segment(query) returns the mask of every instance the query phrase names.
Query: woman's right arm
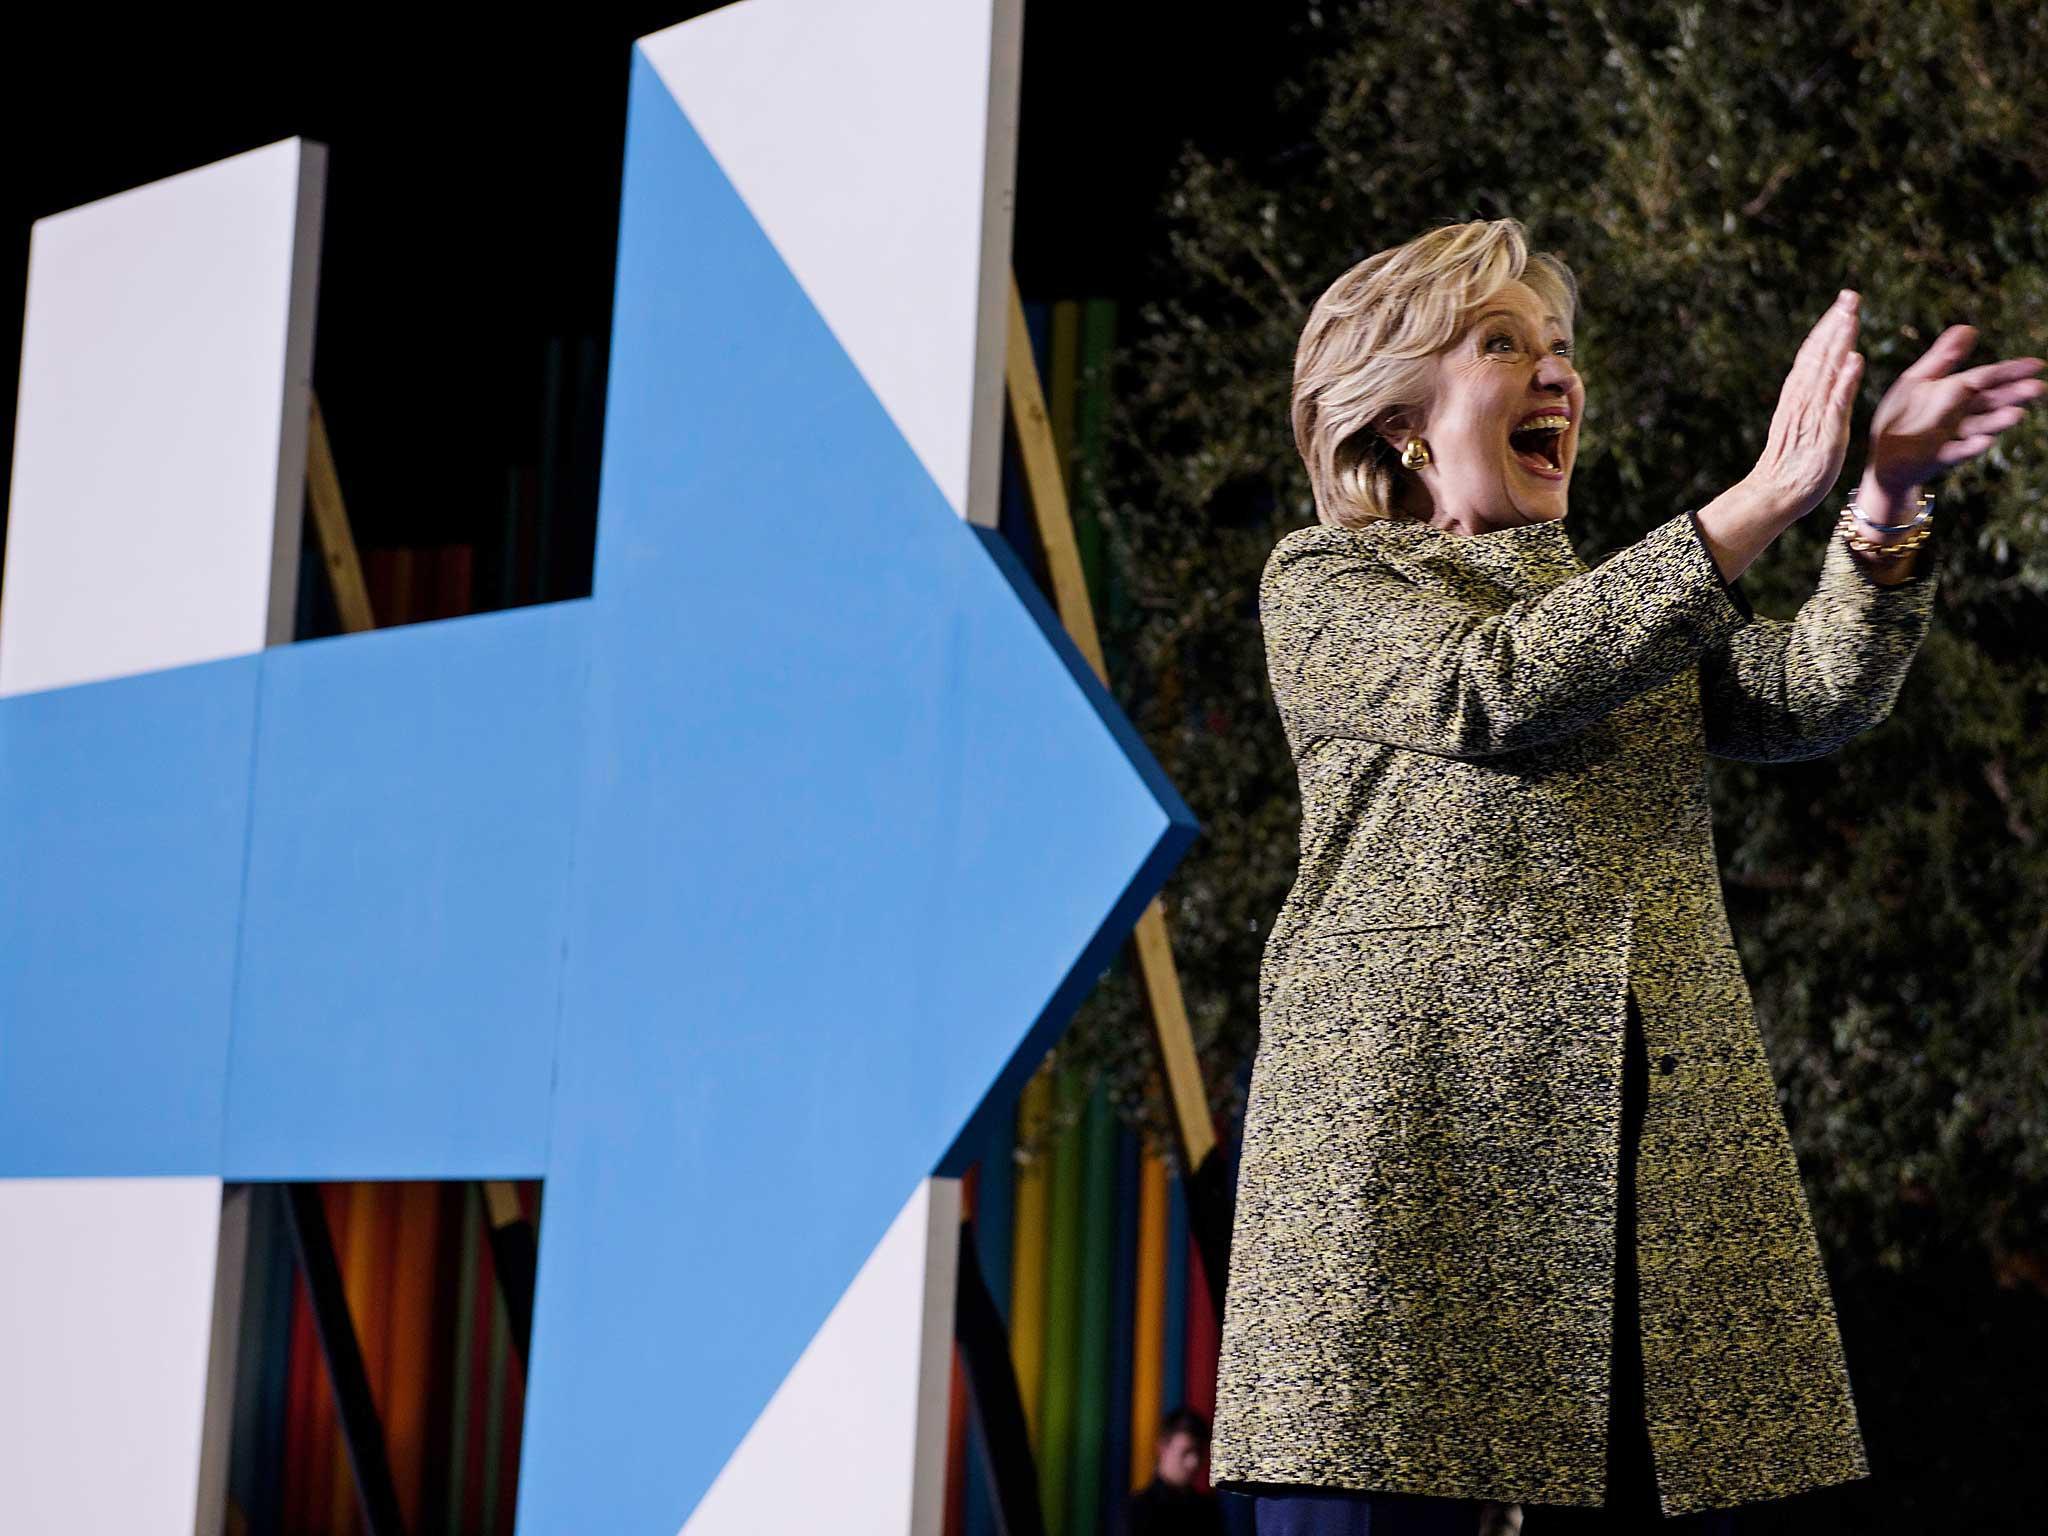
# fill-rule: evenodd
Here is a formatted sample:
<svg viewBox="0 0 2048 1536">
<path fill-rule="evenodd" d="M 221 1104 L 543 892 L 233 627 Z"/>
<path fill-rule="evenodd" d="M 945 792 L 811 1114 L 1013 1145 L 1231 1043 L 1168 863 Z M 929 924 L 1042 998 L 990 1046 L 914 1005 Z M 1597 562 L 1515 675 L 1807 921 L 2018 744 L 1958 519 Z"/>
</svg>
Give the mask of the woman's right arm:
<svg viewBox="0 0 2048 1536">
<path fill-rule="evenodd" d="M 1862 357 L 1853 350 L 1859 323 L 1860 298 L 1845 289 L 1805 339 L 1781 390 L 1762 455 L 1749 476 L 1703 508 L 1696 515 L 1701 537 L 1727 580 L 1734 581 L 1786 529 L 1808 514 L 1835 485 L 1846 455 L 1851 412 L 1862 371 Z"/>
</svg>

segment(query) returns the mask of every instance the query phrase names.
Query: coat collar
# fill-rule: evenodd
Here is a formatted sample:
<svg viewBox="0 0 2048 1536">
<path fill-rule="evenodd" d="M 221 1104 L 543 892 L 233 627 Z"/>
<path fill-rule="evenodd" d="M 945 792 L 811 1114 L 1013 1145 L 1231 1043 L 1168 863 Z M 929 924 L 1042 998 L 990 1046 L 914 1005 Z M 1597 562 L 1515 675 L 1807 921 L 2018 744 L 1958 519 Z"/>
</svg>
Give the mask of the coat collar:
<svg viewBox="0 0 2048 1536">
<path fill-rule="evenodd" d="M 1563 518 L 1493 530 L 1479 534 L 1463 534 L 1426 523 L 1410 521 L 1380 521 L 1349 531 L 1382 558 L 1409 570 L 1415 576 L 1463 588 L 1475 578 L 1520 597 L 1534 597 L 1589 568 L 1573 547 Z"/>
</svg>

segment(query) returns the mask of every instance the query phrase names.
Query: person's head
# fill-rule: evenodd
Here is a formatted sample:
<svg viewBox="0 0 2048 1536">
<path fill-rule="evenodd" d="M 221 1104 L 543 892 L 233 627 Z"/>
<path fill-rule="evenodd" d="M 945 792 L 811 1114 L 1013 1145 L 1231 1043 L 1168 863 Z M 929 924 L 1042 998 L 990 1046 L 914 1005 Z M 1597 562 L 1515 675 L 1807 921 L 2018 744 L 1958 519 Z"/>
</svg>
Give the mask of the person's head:
<svg viewBox="0 0 2048 1536">
<path fill-rule="evenodd" d="M 1292 404 L 1294 438 L 1309 472 L 1319 521 L 1354 528 L 1382 519 L 1420 520 L 1465 533 L 1563 518 L 1583 412 L 1583 388 L 1571 359 L 1578 294 L 1571 270 L 1555 256 L 1530 252 L 1520 223 L 1501 219 L 1444 226 L 1361 261 L 1332 283 L 1312 308 L 1297 348 Z"/>
<path fill-rule="evenodd" d="M 1160 1482 L 1179 1487 L 1192 1487 L 1207 1456 L 1210 1426 L 1202 1414 L 1190 1408 L 1181 1408 L 1167 1415 L 1162 1422 L 1156 1448 L 1156 1476 Z"/>
</svg>

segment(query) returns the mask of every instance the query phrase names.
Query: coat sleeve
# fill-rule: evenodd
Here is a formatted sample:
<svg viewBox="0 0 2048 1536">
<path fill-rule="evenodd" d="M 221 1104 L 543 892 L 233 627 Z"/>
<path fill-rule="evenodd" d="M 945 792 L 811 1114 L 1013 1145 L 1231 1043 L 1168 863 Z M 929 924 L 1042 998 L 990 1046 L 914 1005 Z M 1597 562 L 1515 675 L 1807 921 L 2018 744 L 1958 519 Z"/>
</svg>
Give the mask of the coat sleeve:
<svg viewBox="0 0 2048 1536">
<path fill-rule="evenodd" d="M 1711 755 L 1756 762 L 1795 761 L 1823 756 L 1887 718 L 1929 626 L 1944 547 L 1932 536 L 1921 548 L 1914 575 L 1890 587 L 1878 584 L 1831 531 L 1817 589 L 1791 620 L 1758 618 L 1703 654 L 1698 667 L 1706 747 Z"/>
<path fill-rule="evenodd" d="M 1260 588 L 1260 611 L 1275 702 L 1299 749 L 1318 737 L 1351 737 L 1444 756 L 1480 757 L 1514 751 L 1583 731 L 1623 703 L 1679 675 L 1749 621 L 1691 526 L 1690 513 L 1680 513 L 1590 570 L 1490 615 L 1416 583 L 1373 552 L 1370 530 L 1302 529 L 1282 540 L 1267 563 Z"/>
</svg>

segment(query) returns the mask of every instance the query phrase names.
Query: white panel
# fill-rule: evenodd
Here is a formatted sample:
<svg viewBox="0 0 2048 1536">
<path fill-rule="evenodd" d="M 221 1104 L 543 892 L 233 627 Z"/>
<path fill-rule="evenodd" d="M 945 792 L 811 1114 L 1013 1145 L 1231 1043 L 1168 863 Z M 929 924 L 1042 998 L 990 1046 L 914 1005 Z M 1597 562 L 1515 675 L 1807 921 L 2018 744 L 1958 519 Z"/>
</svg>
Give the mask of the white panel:
<svg viewBox="0 0 2048 1536">
<path fill-rule="evenodd" d="M 684 1536 L 804 1536 L 827 1530 L 843 1536 L 939 1536 L 942 1528 L 960 1221 L 960 1182 L 932 1178 L 919 1186 L 683 1527 Z"/>
<path fill-rule="evenodd" d="M 0 1531 L 96 1536 L 190 1536 L 194 1529 L 222 1191 L 218 1179 L 0 1180 L 0 1228 L 7 1258 L 0 1265 Z"/>
<path fill-rule="evenodd" d="M 638 43 L 817 309 L 958 513 L 983 526 L 995 526 L 1002 436 L 1002 372 L 1008 312 L 1023 0 L 743 0 L 641 39 Z"/>
<path fill-rule="evenodd" d="M 291 638 L 297 585 L 325 148 L 294 138 L 36 221 L 33 225 L 0 623 L 0 695 L 28 692 L 253 652 Z"/>
</svg>

